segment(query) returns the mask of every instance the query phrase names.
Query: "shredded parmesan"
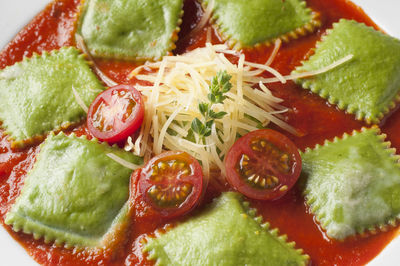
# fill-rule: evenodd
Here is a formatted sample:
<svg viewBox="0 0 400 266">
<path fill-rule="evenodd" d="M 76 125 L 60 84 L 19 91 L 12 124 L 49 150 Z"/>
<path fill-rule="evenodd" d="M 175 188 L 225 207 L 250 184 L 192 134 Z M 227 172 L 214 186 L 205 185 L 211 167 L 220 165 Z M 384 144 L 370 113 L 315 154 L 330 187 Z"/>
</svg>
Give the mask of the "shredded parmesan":
<svg viewBox="0 0 400 266">
<path fill-rule="evenodd" d="M 83 39 L 81 35 L 77 34 L 75 34 L 75 38 L 77 43 L 77 47 L 83 51 L 84 53 L 93 64 L 93 67 L 94 71 L 98 76 L 104 83 L 105 84 L 110 87 L 118 85 L 118 83 L 117 83 L 110 78 L 101 71 L 96 64 L 93 58 L 89 52 Z"/>
<path fill-rule="evenodd" d="M 286 83 L 286 79 L 276 70 L 272 68 L 267 65 L 260 64 L 248 62 L 246 60 L 245 64 L 248 66 L 264 70 L 272 74 L 282 83 Z"/>
<path fill-rule="evenodd" d="M 214 5 L 214 0 L 210 0 L 205 10 L 203 10 L 203 14 L 200 19 L 199 21 L 196 25 L 190 32 L 190 33 L 185 36 L 181 41 L 185 41 L 189 40 L 196 35 L 199 31 L 203 30 L 206 25 L 209 21 L 211 17 Z M 207 30 L 206 35 L 207 39 L 206 37 L 207 42 L 211 42 L 211 30 L 212 26 L 209 27 L 206 27 Z"/>
<path fill-rule="evenodd" d="M 142 128 L 135 144 L 131 140 L 127 142 L 125 149 L 130 150 L 141 156 L 149 156 L 148 153 L 159 154 L 165 149 L 186 151 L 200 161 L 206 176 L 210 175 L 211 169 L 218 168 L 223 175 L 225 172 L 223 158 L 236 140 L 238 135 L 242 135 L 257 129 L 261 125 L 266 126 L 271 122 L 295 134 L 296 130 L 281 119 L 281 114 L 288 109 L 280 105 L 282 100 L 272 95 L 266 86 L 258 83 L 262 80 L 258 75 L 264 72 L 270 72 L 282 81 L 283 76 L 277 71 L 266 65 L 250 63 L 245 60 L 245 55 L 230 49 L 225 45 L 213 45 L 207 42 L 206 47 L 196 49 L 183 55 L 173 56 L 165 56 L 161 62 L 147 63 L 132 71 L 129 77 L 135 77 L 139 82 L 136 88 L 144 95 L 146 112 Z M 197 105 L 202 102 L 208 102 L 209 87 L 212 79 L 218 72 L 225 70 L 232 76 L 231 81 L 232 87 L 223 103 L 214 105 L 212 109 L 216 112 L 224 111 L 228 114 L 221 119 L 216 119 L 213 125 L 210 136 L 200 140 L 197 135 L 191 132 L 191 123 L 194 118 L 203 119 Z M 238 64 L 233 64 L 225 55 L 233 55 L 238 57 Z M 141 85 L 141 81 L 149 82 L 153 85 Z M 260 90 L 253 88 L 260 85 Z M 255 81 L 247 81 L 250 77 Z"/>
<path fill-rule="evenodd" d="M 209 20 L 212 14 L 212 11 L 214 7 L 214 0 L 211 0 L 207 5 L 206 11 L 205 9 L 200 21 L 199 22 L 192 31 L 191 34 L 191 35 L 197 32 L 205 26 Z"/>
<path fill-rule="evenodd" d="M 127 139 L 127 145 L 123 148 L 127 151 L 134 151 L 134 144 L 132 140 L 132 138 L 130 135 Z"/>
<path fill-rule="evenodd" d="M 281 46 L 282 42 L 280 38 L 277 38 L 275 42 L 274 48 L 273 51 L 265 64 L 265 65 L 270 66 L 273 62 L 277 55 Z"/>
<path fill-rule="evenodd" d="M 327 72 L 349 61 L 354 57 L 352 56 L 354 55 L 350 54 L 339 60 L 325 67 L 315 71 L 306 72 L 292 75 L 290 78 L 291 79 L 295 79 L 304 78 L 308 77 L 322 74 Z"/>
<path fill-rule="evenodd" d="M 186 151 L 201 162 L 205 175 L 209 177 L 212 169 L 219 169 L 223 176 L 225 172 L 223 159 L 230 148 L 236 140 L 238 135 L 243 135 L 260 127 L 265 127 L 272 123 L 293 134 L 298 135 L 297 131 L 283 120 L 283 114 L 289 110 L 281 105 L 282 99 L 274 96 L 265 84 L 276 82 L 285 83 L 289 80 L 308 77 L 321 74 L 331 70 L 352 59 L 354 55 L 349 55 L 324 68 L 314 71 L 284 76 L 270 66 L 274 60 L 281 46 L 281 40 L 276 40 L 274 48 L 266 64 L 259 64 L 246 61 L 245 55 L 235 50 L 231 50 L 224 44 L 213 45 L 207 42 L 205 47 L 196 49 L 183 55 L 171 56 L 165 56 L 162 61 L 152 63 L 148 62 L 132 71 L 128 77 L 135 78 L 140 82 L 135 86 L 142 94 L 144 98 L 146 111 L 143 125 L 135 142 L 130 137 L 126 144 L 125 149 L 141 156 L 147 161 L 152 155 L 161 153 L 165 149 Z M 203 119 L 197 104 L 208 101 L 209 88 L 212 78 L 220 71 L 226 71 L 231 77 L 232 89 L 226 94 L 226 98 L 222 103 L 213 105 L 214 112 L 224 111 L 228 114 L 220 119 L 216 119 L 212 127 L 211 135 L 201 139 L 191 131 L 191 123 L 194 118 Z M 237 64 L 232 63 L 226 56 L 237 56 Z M 271 78 L 264 78 L 259 75 L 266 72 L 275 76 Z M 253 89 L 257 86 L 261 89 Z M 152 85 L 141 85 L 150 83 Z"/>
<path fill-rule="evenodd" d="M 351 60 L 354 56 L 355 55 L 350 54 L 329 65 L 320 69 L 313 71 L 298 73 L 293 74 L 284 76 L 282 76 L 284 80 L 289 81 L 287 80 L 292 80 L 296 79 L 305 78 L 322 74 L 328 72 L 333 69 Z M 246 81 L 250 82 L 254 81 L 253 82 L 257 80 L 265 84 L 278 82 L 282 82 L 281 78 L 276 77 L 274 78 L 259 78 L 249 77 Z"/>
<path fill-rule="evenodd" d="M 88 108 L 79 95 L 74 87 L 72 85 L 71 89 L 72 88 L 73 93 L 76 100 L 76 101 L 81 108 L 86 112 L 84 113 L 88 113 Z"/>
<path fill-rule="evenodd" d="M 125 160 L 118 156 L 113 153 L 110 153 L 106 154 L 108 157 L 125 167 L 132 170 L 135 170 L 141 167 L 140 165 L 136 165 Z"/>
</svg>

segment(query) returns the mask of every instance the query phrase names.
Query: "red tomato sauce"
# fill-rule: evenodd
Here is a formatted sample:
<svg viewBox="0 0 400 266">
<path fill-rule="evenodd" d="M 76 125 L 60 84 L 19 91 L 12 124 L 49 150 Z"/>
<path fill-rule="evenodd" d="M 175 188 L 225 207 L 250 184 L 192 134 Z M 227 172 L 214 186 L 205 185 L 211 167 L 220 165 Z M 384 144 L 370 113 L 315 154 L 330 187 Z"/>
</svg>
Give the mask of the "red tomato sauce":
<svg viewBox="0 0 400 266">
<path fill-rule="evenodd" d="M 125 236 L 125 240 L 118 249 L 112 251 L 108 250 L 95 252 L 75 249 L 66 249 L 45 243 L 41 240 L 34 240 L 31 235 L 13 232 L 9 226 L 4 225 L 4 217 L 19 194 L 27 172 L 35 162 L 35 157 L 39 149 L 35 146 L 21 151 L 12 151 L 6 137 L 0 130 L 0 220 L 8 231 L 27 251 L 35 260 L 42 264 L 51 265 L 104 264 L 112 265 L 133 264 L 147 265 L 152 263 L 146 260 L 139 243 L 145 234 L 151 234 L 155 229 L 164 227 L 166 221 L 158 220 L 147 221 L 136 219 L 133 214 L 129 232 Z M 385 232 L 379 232 L 374 235 L 353 237 L 343 242 L 334 241 L 328 238 L 310 213 L 298 188 L 294 187 L 287 195 L 277 201 L 271 202 L 251 201 L 265 220 L 270 222 L 273 227 L 279 227 L 282 234 L 287 234 L 290 241 L 296 241 L 298 247 L 303 248 L 305 253 L 310 254 L 312 265 L 359 265 L 368 262 L 380 252 L 397 234 L 397 229 L 393 228 Z M 292 82 L 286 84 L 275 83 L 268 86 L 275 95 L 284 99 L 284 104 L 291 109 L 285 116 L 287 122 L 298 130 L 300 136 L 294 136 L 274 126 L 274 128 L 291 138 L 301 150 L 316 144 L 367 125 L 355 119 L 353 115 L 346 114 L 319 97 L 299 87 Z M 59 0 L 51 4 L 43 11 L 24 29 L 14 39 L 0 54 L 0 69 L 19 61 L 25 56 L 31 56 L 34 52 L 39 53 L 74 44 L 73 37 L 80 0 Z M 293 68 L 312 53 L 312 49 L 325 31 L 341 18 L 353 19 L 378 28 L 361 10 L 349 1 L 343 0 L 307 0 L 308 6 L 321 14 L 322 26 L 315 33 L 283 45 L 280 50 L 272 66 L 283 74 L 289 74 Z M 206 39 L 207 25 L 195 34 L 190 33 L 200 19 L 202 12 L 200 5 L 193 0 L 185 0 L 185 12 L 175 54 L 184 52 L 204 45 Z M 137 66 L 131 63 L 97 60 L 97 64 L 108 76 L 121 83 L 135 84 L 136 80 L 128 80 L 127 75 Z M 380 127 L 394 147 L 400 150 L 400 135 L 396 134 L 400 128 L 400 111 L 393 111 L 391 117 L 382 122 Z M 247 60 L 265 64 L 272 50 L 272 46 L 245 52 Z M 229 189 L 215 186 L 210 184 L 203 205 L 224 190 Z M 85 125 L 72 129 L 78 134 L 89 134 Z M 213 29 L 213 42 L 218 44 L 221 40 Z"/>
</svg>

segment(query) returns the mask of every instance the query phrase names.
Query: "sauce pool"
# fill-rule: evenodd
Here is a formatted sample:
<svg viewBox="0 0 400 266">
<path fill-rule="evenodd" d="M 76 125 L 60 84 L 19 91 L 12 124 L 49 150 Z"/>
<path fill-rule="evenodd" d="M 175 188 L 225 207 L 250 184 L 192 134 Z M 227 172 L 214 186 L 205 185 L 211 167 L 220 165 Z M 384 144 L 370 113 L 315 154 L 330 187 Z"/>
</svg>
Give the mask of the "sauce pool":
<svg viewBox="0 0 400 266">
<path fill-rule="evenodd" d="M 73 249 L 66 249 L 45 243 L 41 240 L 34 240 L 32 236 L 15 232 L 8 226 L 4 225 L 4 217 L 20 192 L 27 172 L 32 167 L 38 150 L 37 146 L 20 151 L 12 151 L 6 137 L 0 130 L 0 220 L 8 231 L 27 251 L 39 263 L 49 265 L 101 264 L 116 265 L 152 265 L 142 253 L 140 241 L 145 234 L 150 234 L 156 229 L 164 226 L 164 221 L 145 222 L 132 218 L 130 229 L 126 236 L 126 241 L 117 250 L 92 251 Z M 281 234 L 288 234 L 288 241 L 295 241 L 311 258 L 312 265 L 358 265 L 365 264 L 377 255 L 397 234 L 396 228 L 373 235 L 352 237 L 343 242 L 335 241 L 328 238 L 310 213 L 298 188 L 294 188 L 285 196 L 277 201 L 271 202 L 251 201 L 253 207 L 257 208 L 260 214 L 274 227 L 279 227 Z M 273 127 L 292 139 L 301 150 L 321 144 L 325 141 L 368 125 L 354 119 L 353 115 L 346 114 L 319 97 L 299 87 L 292 82 L 285 84 L 270 84 L 269 87 L 275 96 L 285 99 L 283 104 L 291 109 L 285 115 L 286 121 L 300 132 L 300 136 L 295 136 Z M 24 29 L 16 37 L 0 54 L 0 69 L 22 60 L 24 56 L 30 57 L 34 52 L 39 53 L 74 44 L 73 37 L 80 0 L 60 0 L 52 3 L 43 11 Z M 322 26 L 314 33 L 291 42 L 282 46 L 272 66 L 283 74 L 289 74 L 293 68 L 310 55 L 312 49 L 325 31 L 341 18 L 353 19 L 371 26 L 378 28 L 357 6 L 346 0 L 307 0 L 308 6 L 321 14 Z M 193 0 L 185 0 L 185 11 L 175 54 L 182 53 L 204 45 L 209 24 L 191 36 L 191 31 L 200 19 L 202 12 L 200 4 Z M 121 83 L 135 84 L 135 80 L 130 80 L 126 77 L 137 65 L 131 63 L 97 60 L 96 62 L 106 75 Z M 400 137 L 397 133 L 400 128 L 400 111 L 394 111 L 390 118 L 380 125 L 383 132 L 387 134 L 387 138 L 397 150 L 400 150 Z M 247 60 L 262 63 L 266 62 L 272 50 L 272 46 L 245 52 Z M 207 190 L 205 202 L 209 202 L 225 188 L 211 186 Z M 81 125 L 72 130 L 78 135 L 83 134 L 90 135 L 85 126 Z M 212 28 L 214 44 L 222 41 Z"/>
</svg>

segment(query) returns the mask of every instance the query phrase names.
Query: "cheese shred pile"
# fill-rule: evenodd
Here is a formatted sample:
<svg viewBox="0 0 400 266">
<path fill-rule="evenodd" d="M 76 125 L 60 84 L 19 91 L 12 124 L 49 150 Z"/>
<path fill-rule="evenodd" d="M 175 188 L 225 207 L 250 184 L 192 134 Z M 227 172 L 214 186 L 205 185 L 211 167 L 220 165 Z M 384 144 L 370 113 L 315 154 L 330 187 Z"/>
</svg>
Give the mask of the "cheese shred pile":
<svg viewBox="0 0 400 266">
<path fill-rule="evenodd" d="M 265 64 L 252 63 L 245 60 L 245 55 L 235 50 L 230 50 L 226 44 L 211 45 L 211 32 L 208 28 L 206 46 L 181 55 L 173 56 L 165 56 L 162 61 L 153 63 L 148 62 L 132 71 L 129 78 L 135 77 L 139 82 L 136 89 L 142 93 L 145 101 L 145 118 L 139 134 L 135 141 L 129 136 L 124 149 L 143 157 L 145 162 L 149 160 L 151 156 L 159 154 L 165 150 L 175 150 L 184 151 L 190 154 L 200 161 L 203 167 L 204 174 L 209 177 L 212 169 L 219 169 L 220 173 L 225 177 L 225 170 L 223 159 L 230 148 L 239 137 L 251 131 L 267 127 L 271 122 L 297 136 L 296 130 L 284 121 L 282 114 L 289 110 L 280 104 L 283 100 L 274 96 L 265 84 L 278 82 L 285 83 L 290 80 L 315 76 L 329 71 L 349 61 L 353 58 L 351 54 L 319 70 L 300 73 L 284 76 L 270 66 L 277 55 L 282 42 L 277 38 L 273 51 Z M 228 97 L 221 103 L 212 107 L 214 112 L 224 112 L 228 114 L 213 123 L 210 136 L 199 138 L 191 129 L 192 120 L 196 118 L 201 120 L 202 116 L 199 110 L 199 103 L 207 103 L 211 79 L 221 71 L 226 71 L 231 77 L 232 89 L 224 96 Z M 95 71 L 107 86 L 115 86 L 117 83 L 108 77 L 97 67 L 87 49 L 82 37 L 76 36 L 78 46 L 88 57 L 93 64 Z M 128 168 L 135 169 L 138 167 L 127 162 L 110 153 L 110 157 Z M 83 102 L 74 87 L 72 89 L 75 99 L 86 113 L 88 108 Z M 267 72 L 275 76 L 270 78 L 264 78 L 259 75 Z M 237 64 L 232 63 L 227 57 L 236 57 Z M 205 11 L 207 20 L 211 13 L 211 7 Z"/>
<path fill-rule="evenodd" d="M 144 122 L 139 135 L 134 143 L 129 138 L 125 150 L 132 150 L 140 156 L 148 156 L 161 153 L 164 149 L 186 151 L 201 162 L 205 174 L 209 176 L 211 168 L 219 168 L 223 176 L 225 172 L 223 158 L 239 136 L 269 125 L 271 122 L 296 135 L 296 130 L 282 120 L 281 113 L 287 112 L 287 108 L 280 105 L 282 99 L 275 97 L 265 85 L 259 81 L 259 75 L 266 71 L 272 74 L 282 82 L 286 82 L 283 76 L 267 65 L 251 63 L 246 61 L 244 55 L 230 49 L 225 45 L 212 45 L 208 43 L 205 47 L 196 49 L 183 55 L 173 56 L 165 56 L 161 62 L 148 63 L 135 69 L 130 76 L 138 79 L 140 84 L 135 87 L 144 95 L 146 112 Z M 211 135 L 202 139 L 190 132 L 192 122 L 194 118 L 202 119 L 198 105 L 202 102 L 208 102 L 209 87 L 212 79 L 220 71 L 225 71 L 230 75 L 232 87 L 223 103 L 213 106 L 215 112 L 223 111 L 227 113 L 222 119 L 216 119 L 212 127 Z M 238 57 L 238 64 L 233 64 L 227 57 L 228 55 Z"/>
</svg>

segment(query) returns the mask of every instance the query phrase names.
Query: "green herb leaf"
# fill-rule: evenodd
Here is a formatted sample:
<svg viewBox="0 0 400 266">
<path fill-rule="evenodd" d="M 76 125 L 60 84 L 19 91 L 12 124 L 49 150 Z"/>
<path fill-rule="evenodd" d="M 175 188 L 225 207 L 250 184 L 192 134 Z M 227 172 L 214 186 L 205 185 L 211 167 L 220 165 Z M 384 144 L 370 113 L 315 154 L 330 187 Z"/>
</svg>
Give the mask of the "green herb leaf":
<svg viewBox="0 0 400 266">
<path fill-rule="evenodd" d="M 210 93 L 207 95 L 209 100 L 210 100 L 211 103 L 217 103 L 216 98 L 216 94 L 214 93 Z"/>
<path fill-rule="evenodd" d="M 219 87 L 216 90 L 216 91 L 220 91 L 224 93 L 228 92 L 231 88 L 232 86 L 230 82 L 231 77 L 232 76 L 228 74 L 226 70 L 224 71 L 219 71 L 214 79 L 218 80 L 217 81 L 212 83 Z"/>
<path fill-rule="evenodd" d="M 196 142 L 195 136 L 194 132 L 192 128 L 191 127 L 188 131 L 188 133 L 186 137 L 185 138 L 185 139 L 194 143 Z"/>
<path fill-rule="evenodd" d="M 176 131 L 170 128 L 168 128 L 167 131 L 168 134 L 172 136 L 177 136 L 178 134 Z"/>
<path fill-rule="evenodd" d="M 216 119 L 220 119 L 224 117 L 227 113 L 227 112 L 222 111 L 217 113 L 212 110 L 209 110 L 208 112 L 208 116 L 211 118 Z"/>
<path fill-rule="evenodd" d="M 196 118 L 192 121 L 191 128 L 193 131 L 194 132 L 200 135 L 202 135 L 202 134 L 205 129 L 205 125 L 197 118 Z"/>
<path fill-rule="evenodd" d="M 215 112 L 211 109 L 209 110 L 208 111 L 207 115 L 211 118 L 215 119 L 216 117 L 216 112 Z"/>
<path fill-rule="evenodd" d="M 216 113 L 213 118 L 218 119 L 222 119 L 226 114 L 227 116 L 227 112 L 222 111 L 217 113 Z"/>
<path fill-rule="evenodd" d="M 204 116 L 206 116 L 207 112 L 208 114 L 209 108 L 209 104 L 205 103 L 200 103 L 199 105 L 199 109 L 200 113 Z"/>
<path fill-rule="evenodd" d="M 263 126 L 262 122 L 252 116 L 249 115 L 245 113 L 244 116 L 250 120 L 254 122 L 255 122 L 257 128 L 259 129 L 263 129 L 267 128 Z"/>
<path fill-rule="evenodd" d="M 213 124 L 214 124 L 214 120 L 210 120 L 206 122 L 206 127 L 209 128 L 210 128 L 210 131 Z"/>
<path fill-rule="evenodd" d="M 213 131 L 209 128 L 206 128 L 204 133 L 203 136 L 206 137 L 210 136 L 212 132 Z"/>
<path fill-rule="evenodd" d="M 223 94 L 228 92 L 232 88 L 232 84 L 230 83 L 231 75 L 230 75 L 225 71 L 219 71 L 216 76 L 213 77 L 210 88 L 210 94 L 208 94 L 208 99 L 213 103 L 222 103 L 225 99 L 226 98 Z"/>
<path fill-rule="evenodd" d="M 224 94 L 228 92 L 232 88 L 232 84 L 230 82 L 231 76 L 225 71 L 219 71 L 216 76 L 215 75 L 211 81 L 210 89 L 209 87 L 210 93 L 206 96 L 211 103 L 199 103 L 198 107 L 200 112 L 204 118 L 205 124 L 198 118 L 194 119 L 191 124 L 191 134 L 196 133 L 204 142 L 204 137 L 210 136 L 212 131 L 212 127 L 215 119 L 220 119 L 224 117 L 227 113 L 223 111 L 219 112 L 215 112 L 212 108 L 214 104 L 222 103 L 227 98 Z M 189 132 L 187 136 L 189 138 Z"/>
</svg>

